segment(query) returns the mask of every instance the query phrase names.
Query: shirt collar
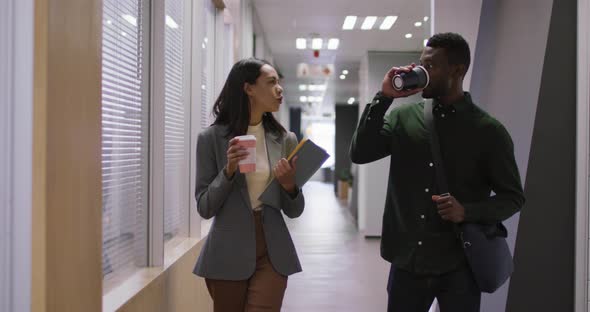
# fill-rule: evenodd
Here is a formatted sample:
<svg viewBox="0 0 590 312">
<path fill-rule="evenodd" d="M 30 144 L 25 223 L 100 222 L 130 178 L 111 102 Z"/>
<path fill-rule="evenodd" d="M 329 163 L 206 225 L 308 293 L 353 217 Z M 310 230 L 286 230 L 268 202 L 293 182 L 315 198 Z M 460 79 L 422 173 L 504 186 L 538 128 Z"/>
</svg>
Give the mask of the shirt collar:
<svg viewBox="0 0 590 312">
<path fill-rule="evenodd" d="M 470 109 L 473 105 L 472 101 L 471 96 L 468 92 L 464 92 L 464 97 L 453 103 L 449 105 L 445 106 L 439 103 L 437 99 L 433 99 L 433 111 L 436 115 L 443 114 L 450 114 L 461 113 L 466 111 Z"/>
</svg>

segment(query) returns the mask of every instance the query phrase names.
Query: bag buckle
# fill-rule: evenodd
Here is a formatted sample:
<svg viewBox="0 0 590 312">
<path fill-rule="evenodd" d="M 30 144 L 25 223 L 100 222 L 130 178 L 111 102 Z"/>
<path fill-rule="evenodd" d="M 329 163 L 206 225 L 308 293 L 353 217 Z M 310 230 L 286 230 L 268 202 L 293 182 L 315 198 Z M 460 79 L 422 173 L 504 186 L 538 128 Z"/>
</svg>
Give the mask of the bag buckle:
<svg viewBox="0 0 590 312">
<path fill-rule="evenodd" d="M 464 232 L 462 231 L 460 231 L 459 234 L 460 239 L 463 244 L 463 248 L 466 249 L 471 247 L 472 245 L 470 241 L 465 241 L 464 236 Z"/>
</svg>

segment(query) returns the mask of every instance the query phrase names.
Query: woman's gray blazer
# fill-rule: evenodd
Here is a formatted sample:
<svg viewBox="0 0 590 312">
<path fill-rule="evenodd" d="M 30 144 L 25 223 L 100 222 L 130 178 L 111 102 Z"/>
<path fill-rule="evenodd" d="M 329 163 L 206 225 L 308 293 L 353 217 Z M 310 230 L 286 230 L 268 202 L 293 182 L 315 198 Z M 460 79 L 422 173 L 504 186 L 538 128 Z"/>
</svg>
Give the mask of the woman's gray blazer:
<svg viewBox="0 0 590 312">
<path fill-rule="evenodd" d="M 225 136 L 227 132 L 227 126 L 214 125 L 200 133 L 197 142 L 196 200 L 198 213 L 205 219 L 215 218 L 200 254 L 193 272 L 199 276 L 212 279 L 231 280 L 242 280 L 250 278 L 255 270 L 256 262 L 255 229 L 252 208 L 250 202 L 245 176 L 238 171 L 230 181 L 223 172 L 227 162 L 228 140 Z M 273 202 L 279 202 L 281 207 L 273 207 L 266 204 L 263 207 L 263 224 L 269 258 L 274 268 L 278 273 L 287 276 L 301 271 L 301 266 L 293 243 L 283 218 L 283 213 L 290 218 L 295 218 L 301 215 L 304 209 L 304 197 L 300 188 L 294 199 L 280 187 L 275 193 Z M 270 169 L 282 158 L 286 158 L 297 145 L 297 137 L 292 133 L 279 136 L 267 132 L 265 136 Z"/>
</svg>

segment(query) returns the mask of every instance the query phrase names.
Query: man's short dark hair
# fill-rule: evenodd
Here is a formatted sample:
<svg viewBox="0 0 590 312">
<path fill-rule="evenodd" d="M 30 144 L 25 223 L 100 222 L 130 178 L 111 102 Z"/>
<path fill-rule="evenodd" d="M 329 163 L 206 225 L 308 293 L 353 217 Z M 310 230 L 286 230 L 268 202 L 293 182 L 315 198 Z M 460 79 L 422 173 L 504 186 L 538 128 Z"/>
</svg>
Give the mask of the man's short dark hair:
<svg viewBox="0 0 590 312">
<path fill-rule="evenodd" d="M 428 40 L 427 45 L 428 47 L 437 48 L 442 48 L 445 50 L 449 63 L 453 65 L 459 65 L 461 64 L 465 66 L 465 72 L 467 71 L 470 65 L 470 49 L 468 44 L 464 38 L 460 35 L 456 33 L 447 32 L 449 33 L 439 33 L 434 35 Z"/>
</svg>

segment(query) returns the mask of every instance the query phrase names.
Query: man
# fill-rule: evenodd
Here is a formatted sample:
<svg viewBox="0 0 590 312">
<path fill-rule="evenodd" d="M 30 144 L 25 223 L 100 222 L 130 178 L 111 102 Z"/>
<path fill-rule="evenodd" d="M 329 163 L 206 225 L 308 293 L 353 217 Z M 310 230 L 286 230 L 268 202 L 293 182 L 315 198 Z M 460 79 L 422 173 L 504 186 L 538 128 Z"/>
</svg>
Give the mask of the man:
<svg viewBox="0 0 590 312">
<path fill-rule="evenodd" d="M 391 155 L 388 189 L 383 219 L 381 254 L 384 259 L 392 263 L 388 283 L 388 312 L 426 312 L 436 297 L 442 312 L 479 311 L 481 295 L 469 268 L 459 240 L 454 230 L 454 224 L 464 222 L 496 223 L 505 220 L 521 209 L 524 199 L 520 178 L 514 155 L 512 140 L 503 125 L 474 104 L 469 93 L 463 91 L 462 83 L 470 64 L 469 44 L 459 35 L 454 33 L 440 33 L 430 38 L 419 60 L 431 76 L 429 85 L 424 90 L 395 91 L 391 84 L 392 77 L 397 73 L 410 71 L 415 65 L 392 68 L 384 78 L 381 89 L 364 111 L 352 141 L 350 155 L 353 162 L 359 164 L 368 163 Z M 423 115 L 424 103 L 405 105 L 395 108 L 384 118 L 386 112 L 395 98 L 406 97 L 420 92 L 425 99 L 432 99 L 435 128 L 438 133 L 443 164 L 451 197 L 441 197 L 437 189 L 434 165 L 430 148 L 429 134 L 425 125 Z"/>
</svg>

